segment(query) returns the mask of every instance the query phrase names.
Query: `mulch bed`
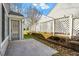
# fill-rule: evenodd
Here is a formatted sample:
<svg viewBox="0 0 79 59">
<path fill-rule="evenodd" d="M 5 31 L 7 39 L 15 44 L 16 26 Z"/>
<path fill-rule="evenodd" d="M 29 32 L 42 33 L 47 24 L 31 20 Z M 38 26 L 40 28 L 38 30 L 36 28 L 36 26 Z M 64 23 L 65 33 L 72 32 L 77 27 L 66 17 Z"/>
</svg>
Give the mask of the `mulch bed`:
<svg viewBox="0 0 79 59">
<path fill-rule="evenodd" d="M 54 56 L 79 56 L 79 52 L 73 49 L 72 48 L 74 48 L 74 47 L 71 46 L 70 43 L 67 43 L 68 42 L 63 39 L 62 41 L 61 39 L 57 37 L 57 38 L 55 37 L 55 39 L 54 40 L 52 40 L 52 43 L 51 40 L 49 41 L 49 39 L 44 39 L 44 37 L 41 34 L 36 34 L 36 33 L 34 33 L 32 35 L 37 40 L 59 51 L 60 52 L 54 55 Z M 55 39 L 57 39 L 57 41 L 55 41 Z M 78 45 L 77 48 L 79 48 Z M 71 49 L 69 47 L 72 47 Z M 58 44 L 59 43 L 59 44 Z M 76 48 L 76 47 L 75 48 Z"/>
</svg>

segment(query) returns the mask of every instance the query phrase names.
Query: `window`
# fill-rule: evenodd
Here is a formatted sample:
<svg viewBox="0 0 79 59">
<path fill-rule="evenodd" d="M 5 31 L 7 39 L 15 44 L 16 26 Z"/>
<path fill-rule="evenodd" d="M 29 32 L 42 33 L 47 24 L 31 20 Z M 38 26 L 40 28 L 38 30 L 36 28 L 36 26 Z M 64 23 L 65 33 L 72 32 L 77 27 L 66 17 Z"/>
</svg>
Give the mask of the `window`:
<svg viewBox="0 0 79 59">
<path fill-rule="evenodd" d="M 5 10 L 3 4 L 2 6 L 2 41 L 4 41 L 5 37 Z"/>
</svg>

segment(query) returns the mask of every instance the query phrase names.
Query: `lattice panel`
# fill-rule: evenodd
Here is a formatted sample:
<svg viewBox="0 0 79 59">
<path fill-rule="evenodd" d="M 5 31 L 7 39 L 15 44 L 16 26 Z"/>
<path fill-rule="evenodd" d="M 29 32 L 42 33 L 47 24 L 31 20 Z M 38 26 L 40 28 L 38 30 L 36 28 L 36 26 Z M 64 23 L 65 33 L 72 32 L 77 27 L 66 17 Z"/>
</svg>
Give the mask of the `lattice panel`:
<svg viewBox="0 0 79 59">
<path fill-rule="evenodd" d="M 79 36 L 79 19 L 74 19 L 73 22 L 73 35 L 75 36 Z"/>
<path fill-rule="evenodd" d="M 56 33 L 60 33 L 69 34 L 69 19 L 67 18 L 62 18 L 64 19 L 55 20 L 55 31 Z"/>
<path fill-rule="evenodd" d="M 43 32 L 43 23 L 41 23 L 40 26 L 40 32 Z"/>
<path fill-rule="evenodd" d="M 53 21 L 49 21 L 51 22 L 45 22 L 40 24 L 41 26 L 41 32 L 53 32 Z"/>
<path fill-rule="evenodd" d="M 47 23 L 43 23 L 43 32 L 47 32 Z"/>
<path fill-rule="evenodd" d="M 34 32 L 36 31 L 36 25 L 34 25 L 31 27 L 31 31 Z"/>
<path fill-rule="evenodd" d="M 40 24 L 36 24 L 36 32 L 40 32 Z"/>
<path fill-rule="evenodd" d="M 47 22 L 47 32 L 51 33 L 52 31 L 53 33 L 53 21 L 49 21 L 51 22 Z"/>
</svg>

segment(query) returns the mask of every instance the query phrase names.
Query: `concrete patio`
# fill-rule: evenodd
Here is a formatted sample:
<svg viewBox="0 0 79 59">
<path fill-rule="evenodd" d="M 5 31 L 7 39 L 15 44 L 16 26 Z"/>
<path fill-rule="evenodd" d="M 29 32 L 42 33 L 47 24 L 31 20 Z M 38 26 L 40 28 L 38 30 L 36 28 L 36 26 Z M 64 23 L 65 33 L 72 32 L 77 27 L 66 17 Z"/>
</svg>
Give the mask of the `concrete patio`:
<svg viewBox="0 0 79 59">
<path fill-rule="evenodd" d="M 56 54 L 58 51 L 54 49 L 49 47 L 42 43 L 34 39 L 29 39 L 25 40 L 17 40 L 11 41 L 7 49 L 5 56 L 50 56 Z"/>
</svg>

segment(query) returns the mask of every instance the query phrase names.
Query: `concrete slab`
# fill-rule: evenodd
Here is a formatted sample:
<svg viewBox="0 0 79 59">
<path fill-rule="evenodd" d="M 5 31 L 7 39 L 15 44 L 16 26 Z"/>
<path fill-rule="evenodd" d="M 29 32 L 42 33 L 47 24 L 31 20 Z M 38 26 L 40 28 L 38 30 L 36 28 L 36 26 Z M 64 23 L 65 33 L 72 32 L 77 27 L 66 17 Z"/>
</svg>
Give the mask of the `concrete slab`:
<svg viewBox="0 0 79 59">
<path fill-rule="evenodd" d="M 7 49 L 5 56 L 50 56 L 57 53 L 58 51 L 52 48 L 51 48 L 44 44 L 34 39 L 30 39 L 26 40 L 19 40 L 11 41 Z"/>
</svg>

